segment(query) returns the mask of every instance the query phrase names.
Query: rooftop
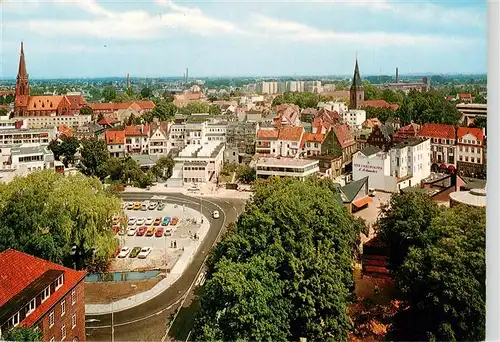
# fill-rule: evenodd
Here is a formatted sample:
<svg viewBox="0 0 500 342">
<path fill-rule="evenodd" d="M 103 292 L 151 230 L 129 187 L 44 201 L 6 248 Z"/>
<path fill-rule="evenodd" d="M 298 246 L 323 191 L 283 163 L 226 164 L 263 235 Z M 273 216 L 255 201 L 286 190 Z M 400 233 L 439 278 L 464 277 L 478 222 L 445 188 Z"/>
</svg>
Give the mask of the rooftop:
<svg viewBox="0 0 500 342">
<path fill-rule="evenodd" d="M 476 207 L 486 207 L 487 202 L 486 189 L 473 189 L 469 191 L 460 191 L 454 192 L 450 194 L 450 199 L 455 202 Z"/>
<path fill-rule="evenodd" d="M 7 310 L 11 310 L 15 305 L 19 306 L 21 295 L 24 297 L 27 293 L 22 291 L 29 289 L 35 289 L 42 280 L 52 279 L 55 273 L 49 271 L 62 271 L 64 274 L 64 282 L 61 288 L 58 289 L 32 313 L 21 322 L 21 325 L 30 326 L 38 321 L 48 310 L 81 281 L 85 278 L 86 271 L 76 271 L 65 267 L 24 253 L 13 249 L 8 249 L 0 253 L 0 311 L 5 314 Z"/>
<path fill-rule="evenodd" d="M 260 157 L 257 161 L 257 165 L 272 166 L 281 166 L 300 167 L 304 167 L 310 165 L 318 164 L 319 162 L 317 160 L 286 158 L 261 157 Z"/>
<path fill-rule="evenodd" d="M 400 149 L 409 146 L 413 147 L 418 145 L 426 141 L 426 140 L 415 138 L 410 138 L 396 144 L 391 148 L 398 149 Z"/>
<path fill-rule="evenodd" d="M 18 147 L 16 147 L 11 149 L 11 155 L 22 155 L 43 154 L 52 154 L 52 152 L 46 147 L 48 146 L 39 146 L 41 145 L 35 146 L 30 146 L 22 145 Z"/>
</svg>

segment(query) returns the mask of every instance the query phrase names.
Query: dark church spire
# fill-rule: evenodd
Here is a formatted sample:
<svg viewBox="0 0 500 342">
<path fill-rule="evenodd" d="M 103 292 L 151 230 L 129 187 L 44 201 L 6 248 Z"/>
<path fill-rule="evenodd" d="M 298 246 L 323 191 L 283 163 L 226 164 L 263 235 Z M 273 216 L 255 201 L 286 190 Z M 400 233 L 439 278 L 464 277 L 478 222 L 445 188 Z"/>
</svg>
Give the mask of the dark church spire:
<svg viewBox="0 0 500 342">
<path fill-rule="evenodd" d="M 361 109 L 364 104 L 364 89 L 360 75 L 358 62 L 357 55 L 356 58 L 354 74 L 352 84 L 350 90 L 350 94 L 349 109 Z"/>
</svg>

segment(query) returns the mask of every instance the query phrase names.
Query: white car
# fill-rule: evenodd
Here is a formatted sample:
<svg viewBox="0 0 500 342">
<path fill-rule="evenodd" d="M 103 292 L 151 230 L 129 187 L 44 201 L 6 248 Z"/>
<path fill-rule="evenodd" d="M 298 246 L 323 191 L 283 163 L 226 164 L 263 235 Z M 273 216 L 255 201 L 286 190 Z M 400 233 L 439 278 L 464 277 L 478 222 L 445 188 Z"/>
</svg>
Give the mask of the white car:
<svg viewBox="0 0 500 342">
<path fill-rule="evenodd" d="M 130 252 L 130 248 L 128 247 L 122 247 L 118 255 L 118 258 L 125 258 Z"/>
<path fill-rule="evenodd" d="M 218 219 L 220 216 L 218 211 L 214 211 L 213 213 L 213 217 L 214 219 Z"/>
<path fill-rule="evenodd" d="M 138 255 L 139 260 L 140 259 L 144 259 L 151 253 L 152 249 L 151 247 L 143 247 Z"/>
<path fill-rule="evenodd" d="M 128 223 L 129 226 L 134 225 L 136 223 L 137 219 L 138 218 L 132 217 L 130 217 Z"/>
<path fill-rule="evenodd" d="M 144 224 L 149 226 L 153 224 L 154 220 L 154 218 L 153 217 L 149 217 L 146 219 Z"/>
<path fill-rule="evenodd" d="M 138 218 L 136 222 L 136 225 L 139 226 L 144 225 L 145 219 L 143 218 Z"/>
<path fill-rule="evenodd" d="M 128 232 L 127 230 L 127 235 L 130 236 L 134 236 L 136 233 L 136 227 L 129 227 Z"/>
</svg>

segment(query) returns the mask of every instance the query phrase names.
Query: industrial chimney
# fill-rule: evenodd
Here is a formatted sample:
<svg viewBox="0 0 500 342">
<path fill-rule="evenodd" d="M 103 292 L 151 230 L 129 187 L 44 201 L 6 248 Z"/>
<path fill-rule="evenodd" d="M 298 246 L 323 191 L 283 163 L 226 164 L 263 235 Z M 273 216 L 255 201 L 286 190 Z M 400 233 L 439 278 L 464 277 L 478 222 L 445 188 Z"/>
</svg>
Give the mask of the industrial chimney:
<svg viewBox="0 0 500 342">
<path fill-rule="evenodd" d="M 186 72 L 185 77 L 186 77 L 185 82 L 188 83 L 188 76 L 189 78 L 188 73 L 188 68 L 186 68 Z"/>
<path fill-rule="evenodd" d="M 398 83 L 399 83 L 399 78 L 398 67 L 396 67 L 396 77 L 395 82 Z"/>
<path fill-rule="evenodd" d="M 127 89 L 130 88 L 130 77 L 129 73 L 127 73 L 127 77 L 126 84 Z"/>
</svg>

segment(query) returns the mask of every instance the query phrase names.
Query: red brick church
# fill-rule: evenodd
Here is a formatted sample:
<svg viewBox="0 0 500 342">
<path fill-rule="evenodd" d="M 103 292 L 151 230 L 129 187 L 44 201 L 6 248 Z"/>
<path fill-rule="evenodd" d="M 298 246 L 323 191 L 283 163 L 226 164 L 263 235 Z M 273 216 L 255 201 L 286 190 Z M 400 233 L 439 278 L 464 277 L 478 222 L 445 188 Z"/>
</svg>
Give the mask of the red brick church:
<svg viewBox="0 0 500 342">
<path fill-rule="evenodd" d="M 15 117 L 54 116 L 75 115 L 79 114 L 80 108 L 86 104 L 85 101 L 81 95 L 56 95 L 30 96 L 29 77 L 27 71 L 24 53 L 23 43 L 21 41 L 21 48 L 19 66 L 16 83 L 15 95 L 14 114 Z"/>
</svg>

